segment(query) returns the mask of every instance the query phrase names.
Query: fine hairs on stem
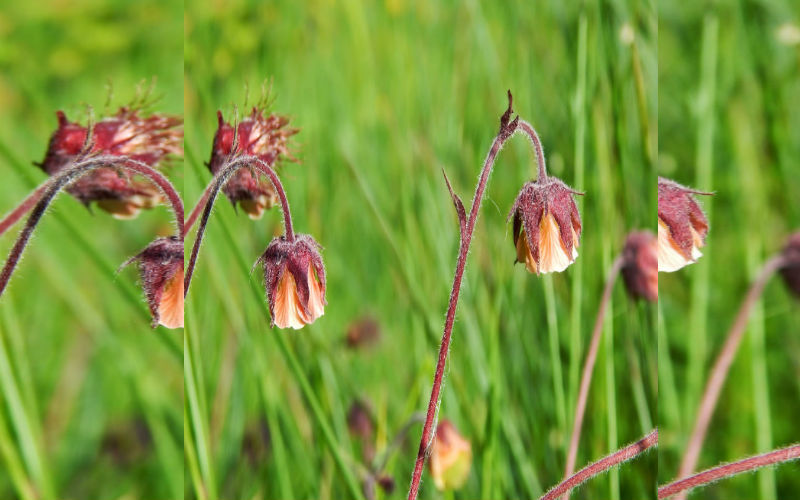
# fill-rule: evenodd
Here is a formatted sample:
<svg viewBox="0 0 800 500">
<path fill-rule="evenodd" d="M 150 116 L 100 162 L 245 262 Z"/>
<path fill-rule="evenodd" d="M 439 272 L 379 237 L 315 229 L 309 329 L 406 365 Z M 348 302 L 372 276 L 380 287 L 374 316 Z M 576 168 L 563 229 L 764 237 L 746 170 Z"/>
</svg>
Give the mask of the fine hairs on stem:
<svg viewBox="0 0 800 500">
<path fill-rule="evenodd" d="M 712 369 L 699 406 L 693 430 L 690 436 L 686 450 L 682 460 L 678 478 L 689 476 L 694 470 L 717 402 L 729 370 L 747 326 L 749 316 L 753 307 L 759 298 L 769 278 L 779 269 L 785 265 L 785 258 L 780 254 L 769 259 L 764 265 L 748 291 Z M 685 493 L 678 498 L 685 498 Z"/>
<path fill-rule="evenodd" d="M 517 116 L 512 120 L 513 108 L 512 94 L 508 90 L 508 108 L 500 118 L 500 129 L 494 140 L 483 165 L 467 220 L 461 200 L 451 191 L 451 195 L 458 212 L 460 227 L 460 243 L 452 290 L 450 297 L 429 403 L 408 495 L 408 500 L 413 500 L 417 498 L 425 461 L 434 436 L 435 423 L 440 400 L 441 388 L 462 281 L 469 249 L 484 193 L 496 158 L 505 143 L 509 139 L 520 129 L 527 135 L 532 142 L 537 155 L 538 171 L 542 181 L 546 179 L 546 174 L 541 142 L 532 126 Z"/>
<path fill-rule="evenodd" d="M 705 486 L 719 480 L 725 479 L 738 474 L 755 470 L 764 467 L 800 459 L 800 444 L 791 446 L 731 463 L 715 467 L 691 476 L 663 486 L 658 489 L 658 499 L 664 499 L 679 493 L 687 494 L 690 489 Z"/>
<path fill-rule="evenodd" d="M 172 185 L 161 173 L 141 162 L 126 157 L 110 156 L 103 155 L 90 157 L 77 161 L 70 167 L 55 176 L 46 184 L 46 188 L 33 209 L 24 227 L 10 252 L 7 260 L 0 274 L 0 297 L 4 293 L 12 275 L 28 243 L 33 232 L 49 206 L 61 190 L 71 182 L 93 170 L 104 167 L 112 166 L 128 170 L 146 177 L 158 187 L 169 201 L 175 216 L 176 235 L 182 242 L 183 238 L 184 214 L 183 207 L 180 197 Z"/>
<path fill-rule="evenodd" d="M 553 488 L 544 495 L 540 500 L 554 500 L 566 494 L 579 485 L 597 475 L 603 473 L 620 464 L 636 457 L 642 453 L 658 444 L 658 429 L 655 429 L 640 440 L 625 447 L 600 460 L 585 467 Z"/>
<path fill-rule="evenodd" d="M 290 242 L 294 240 L 294 234 L 288 200 L 283 187 L 276 172 L 265 162 L 254 156 L 242 155 L 231 158 L 219 171 L 199 201 L 198 206 L 205 203 L 187 268 L 184 280 L 184 296 L 187 296 L 199 250 L 212 209 L 219 192 L 224 185 L 237 170 L 246 167 L 254 168 L 269 178 L 278 194 L 284 219 L 285 237 Z M 195 214 L 198 210 L 194 208 L 191 214 Z"/>
<path fill-rule="evenodd" d="M 604 319 L 615 283 L 624 262 L 621 256 L 615 259 L 608 274 L 593 330 L 589 348 L 583 370 L 573 424 L 573 428 L 570 440 L 564 477 L 568 477 L 573 473 L 577 456 L 577 451 L 581 433 L 583 419 L 585 412 L 588 394 L 603 328 Z M 565 492 L 565 499 L 569 499 L 569 492 Z"/>
</svg>

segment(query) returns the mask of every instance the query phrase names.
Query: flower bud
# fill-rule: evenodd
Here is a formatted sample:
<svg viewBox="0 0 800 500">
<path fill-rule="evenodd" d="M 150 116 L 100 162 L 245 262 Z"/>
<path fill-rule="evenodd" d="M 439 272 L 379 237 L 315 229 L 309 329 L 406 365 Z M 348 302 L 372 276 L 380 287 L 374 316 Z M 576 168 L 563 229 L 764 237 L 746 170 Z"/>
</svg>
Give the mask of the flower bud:
<svg viewBox="0 0 800 500">
<path fill-rule="evenodd" d="M 630 295 L 635 298 L 641 298 L 653 302 L 658 301 L 658 247 L 657 238 L 649 231 L 632 232 L 628 236 L 622 253 L 623 263 L 621 270 L 623 280 Z"/>
<path fill-rule="evenodd" d="M 780 271 L 786 285 L 793 293 L 800 297 L 800 232 L 792 234 L 789 238 L 783 250 L 783 256 L 785 260 L 785 264 Z"/>
<path fill-rule="evenodd" d="M 271 317 L 271 325 L 281 328 L 301 329 L 304 325 L 312 323 L 324 313 L 324 307 L 327 303 L 325 299 L 325 273 L 322 259 L 319 253 L 320 245 L 310 235 L 296 235 L 293 241 L 288 241 L 284 235 L 274 238 L 258 261 L 263 265 L 265 284 Z"/>
<path fill-rule="evenodd" d="M 265 115 L 264 110 L 254 107 L 250 115 L 237 124 L 237 153 L 257 157 L 271 166 L 283 157 L 293 161 L 288 145 L 289 138 L 299 130 L 287 127 L 289 121 L 287 117 L 274 114 Z M 225 184 L 223 191 L 234 205 L 238 204 L 251 219 L 259 219 L 265 210 L 277 204 L 277 195 L 271 183 L 250 169 L 239 169 Z M 232 152 L 234 144 L 234 127 L 223 120 L 222 113 L 218 111 L 218 128 L 215 134 L 211 156 L 208 166 L 211 172 L 216 175 Z"/>
<path fill-rule="evenodd" d="M 436 433 L 430 454 L 429 464 L 432 478 L 436 487 L 440 490 L 453 490 L 461 488 L 465 483 L 469 475 L 472 457 L 471 444 L 459 434 L 454 425 L 449 420 L 444 420 L 437 426 Z"/>
<path fill-rule="evenodd" d="M 693 195 L 700 194 L 707 195 L 712 194 L 697 191 L 687 188 L 667 179 L 659 178 L 658 183 L 658 272 L 671 272 L 676 271 L 694 262 L 702 256 L 700 250 L 705 244 L 705 239 L 709 228 L 707 219 Z"/>
<path fill-rule="evenodd" d="M 145 117 L 139 116 L 138 111 L 123 107 L 115 115 L 101 120 L 94 125 L 91 140 L 91 153 L 130 158 L 154 167 L 170 154 L 181 155 L 183 135 L 180 118 L 157 114 Z M 98 207 L 120 219 L 130 219 L 136 217 L 141 210 L 155 206 L 161 202 L 161 193 L 149 183 L 136 180 L 135 176 L 109 166 L 94 170 L 84 175 L 67 187 L 67 191 L 85 205 L 96 202 Z M 38 164 L 46 173 L 52 176 L 64 169 L 82 152 L 88 131 L 87 127 L 68 120 L 64 112 L 58 111 L 58 127 L 51 137 L 47 153 L 42 163 Z"/>
<path fill-rule="evenodd" d="M 184 324 L 184 295 L 183 291 L 184 271 L 184 253 L 183 242 L 174 237 L 156 239 L 141 252 L 126 262 L 123 267 L 135 261 L 139 263 L 141 282 L 146 296 L 153 320 L 153 328 L 160 324 L 168 328 L 182 328 Z"/>
<path fill-rule="evenodd" d="M 553 176 L 540 181 L 533 181 L 525 184 L 516 199 L 508 218 L 513 218 L 513 236 L 517 254 L 517 262 L 523 262 L 529 271 L 536 274 L 563 271 L 578 257 L 577 249 L 581 232 L 581 220 L 573 195 L 578 193 Z"/>
</svg>

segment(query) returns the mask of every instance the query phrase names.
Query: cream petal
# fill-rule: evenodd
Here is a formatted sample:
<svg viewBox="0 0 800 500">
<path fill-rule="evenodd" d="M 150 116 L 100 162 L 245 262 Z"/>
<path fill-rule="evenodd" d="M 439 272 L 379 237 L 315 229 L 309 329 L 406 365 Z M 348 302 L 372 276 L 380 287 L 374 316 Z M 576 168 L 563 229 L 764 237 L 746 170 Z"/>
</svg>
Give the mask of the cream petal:
<svg viewBox="0 0 800 500">
<path fill-rule="evenodd" d="M 539 258 L 538 273 L 560 272 L 565 270 L 574 260 L 578 253 L 573 245 L 573 256 L 571 259 L 567 254 L 561 239 L 559 227 L 552 214 L 548 213 L 542 219 L 540 223 Z"/>
<path fill-rule="evenodd" d="M 266 195 L 259 195 L 255 200 L 248 200 L 246 199 L 240 200 L 240 206 L 247 214 L 250 219 L 255 220 L 259 220 L 262 216 L 268 201 Z"/>
<path fill-rule="evenodd" d="M 182 268 L 175 276 L 168 280 L 164 287 L 159 305 L 159 324 L 169 328 L 182 328 L 184 325 L 184 301 L 183 286 L 184 276 Z"/>
<path fill-rule="evenodd" d="M 309 298 L 308 309 L 310 316 L 307 323 L 311 323 L 324 314 L 323 292 L 319 281 L 314 271 L 312 266 L 309 266 L 308 274 L 309 292 Z"/>
<path fill-rule="evenodd" d="M 284 271 L 274 295 L 274 302 L 273 309 L 275 325 L 281 328 L 286 328 L 301 329 L 306 323 L 298 295 L 295 280 L 292 274 L 288 271 Z"/>
<path fill-rule="evenodd" d="M 669 230 L 663 222 L 659 218 L 658 225 L 658 272 L 674 272 L 690 264 L 702 255 L 697 247 L 693 245 L 692 252 L 693 260 L 686 259 L 679 251 L 676 244 L 670 234 Z"/>
<path fill-rule="evenodd" d="M 97 201 L 98 207 L 111 214 L 114 218 L 122 220 L 128 220 L 136 218 L 140 212 L 144 202 L 145 201 L 138 196 L 132 196 L 126 199 L 102 199 Z"/>
</svg>

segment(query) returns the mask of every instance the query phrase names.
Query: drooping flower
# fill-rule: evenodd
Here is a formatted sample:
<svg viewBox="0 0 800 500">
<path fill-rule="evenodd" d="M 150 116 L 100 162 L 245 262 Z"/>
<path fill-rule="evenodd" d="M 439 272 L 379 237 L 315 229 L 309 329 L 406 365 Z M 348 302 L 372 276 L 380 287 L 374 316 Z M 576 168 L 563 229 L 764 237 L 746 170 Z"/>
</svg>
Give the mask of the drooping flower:
<svg viewBox="0 0 800 500">
<path fill-rule="evenodd" d="M 641 298 L 653 302 L 658 301 L 658 247 L 657 238 L 649 231 L 631 232 L 627 238 L 622 254 L 623 262 L 621 270 L 623 280 L 630 295 L 635 298 Z"/>
<path fill-rule="evenodd" d="M 796 232 L 790 236 L 783 250 L 783 256 L 786 261 L 780 271 L 786 285 L 793 293 L 800 297 L 800 232 Z"/>
<path fill-rule="evenodd" d="M 157 114 L 141 116 L 139 110 L 122 107 L 115 115 L 103 119 L 94 124 L 89 153 L 125 157 L 156 167 L 168 155 L 182 155 L 183 132 L 181 119 L 173 116 Z M 110 166 L 97 169 L 84 175 L 67 187 L 67 191 L 88 207 L 91 202 L 96 202 L 97 206 L 120 219 L 130 219 L 136 217 L 142 209 L 151 208 L 161 202 L 161 194 L 155 187 L 122 170 Z M 51 176 L 68 167 L 82 151 L 86 140 L 88 128 L 68 119 L 63 111 L 57 111 L 58 127 L 51 137 L 45 158 L 38 166 Z"/>
<path fill-rule="evenodd" d="M 712 194 L 690 189 L 668 179 L 658 178 L 658 272 L 674 272 L 698 260 L 702 255 L 700 249 L 705 246 L 705 240 L 709 227 L 707 218 L 695 199 L 694 195 L 708 195 Z"/>
<path fill-rule="evenodd" d="M 578 193 L 556 178 L 551 176 L 541 181 L 532 181 L 525 184 L 515 200 L 508 218 L 513 218 L 513 235 L 517 256 L 517 262 L 522 262 L 530 272 L 535 274 L 564 271 L 576 258 L 582 226 L 579 212 L 572 196 Z"/>
<path fill-rule="evenodd" d="M 295 235 L 294 240 L 290 241 L 284 236 L 274 238 L 258 261 L 263 265 L 265 284 L 271 317 L 271 324 L 280 328 L 288 328 L 299 329 L 311 323 L 324 314 L 324 307 L 327 303 L 325 299 L 325 272 L 322 259 L 319 253 L 320 245 L 310 235 Z"/>
<path fill-rule="evenodd" d="M 434 440 L 430 453 L 429 466 L 435 486 L 440 490 L 453 490 L 461 488 L 468 478 L 471 466 L 472 452 L 470 442 L 460 435 L 457 429 L 450 421 L 445 419 L 437 426 Z"/>
<path fill-rule="evenodd" d="M 266 114 L 264 110 L 254 107 L 250 115 L 237 124 L 237 153 L 256 157 L 270 165 L 283 158 L 296 161 L 289 151 L 289 138 L 298 132 L 298 129 L 287 127 L 289 121 L 287 117 L 275 114 Z M 265 211 L 277 203 L 277 195 L 271 183 L 250 169 L 240 169 L 231 177 L 222 189 L 234 206 L 239 205 L 251 219 L 259 219 Z M 210 160 L 207 165 L 212 173 L 216 175 L 232 152 L 234 144 L 234 127 L 224 120 L 222 113 L 218 110 L 218 128 L 215 134 Z"/>
<path fill-rule="evenodd" d="M 183 242 L 175 237 L 157 238 L 141 252 L 124 263 L 123 267 L 133 262 L 138 262 L 139 266 L 141 283 L 145 293 L 152 317 L 152 324 L 154 328 L 160 324 L 168 328 L 182 328 L 184 324 L 184 253 Z"/>
</svg>

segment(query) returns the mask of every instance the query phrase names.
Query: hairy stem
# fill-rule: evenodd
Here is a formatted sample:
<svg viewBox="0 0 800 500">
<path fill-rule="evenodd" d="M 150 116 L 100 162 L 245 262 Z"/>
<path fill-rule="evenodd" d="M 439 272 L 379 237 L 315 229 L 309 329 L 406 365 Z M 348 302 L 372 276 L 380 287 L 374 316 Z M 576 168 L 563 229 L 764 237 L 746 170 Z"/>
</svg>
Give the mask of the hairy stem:
<svg viewBox="0 0 800 500">
<path fill-rule="evenodd" d="M 469 249 L 484 193 L 497 155 L 507 140 L 511 138 L 520 126 L 524 123 L 528 130 L 525 130 L 533 142 L 536 150 L 540 178 L 546 178 L 543 153 L 537 135 L 531 126 L 517 118 L 509 122 L 512 112 L 512 95 L 508 92 L 509 105 L 501 120 L 500 130 L 494 140 L 484 163 L 473 199 L 469 216 L 462 231 L 453 285 L 450 296 L 432 389 L 408 495 L 408 500 L 415 500 L 418 494 L 425 461 L 434 436 L 434 429 L 440 400 L 441 388 L 461 286 Z"/>
<path fill-rule="evenodd" d="M 205 232 L 206 227 L 215 201 L 221 189 L 236 171 L 245 167 L 253 167 L 269 178 L 279 196 L 283 215 L 286 240 L 294 241 L 294 235 L 289 204 L 283 187 L 276 172 L 265 162 L 254 156 L 236 156 L 221 167 L 203 196 L 206 201 L 191 254 L 189 263 L 187 267 L 184 282 L 184 296 L 186 296 L 191 282 L 199 251 Z M 194 208 L 193 213 L 198 209 Z"/>
<path fill-rule="evenodd" d="M 607 278 L 599 307 L 593 330 L 589 348 L 583 369 L 573 423 L 573 427 L 568 451 L 564 477 L 569 477 L 574 471 L 583 420 L 595 363 L 603 330 L 603 323 L 616 279 L 623 264 L 623 257 L 617 257 L 612 265 Z M 569 499 L 569 493 L 565 493 L 565 499 Z"/>
<path fill-rule="evenodd" d="M 537 133 L 533 127 L 527 122 L 523 120 L 519 120 L 519 124 L 518 127 L 528 136 L 532 143 L 536 154 L 537 165 L 538 169 L 537 173 L 538 175 L 537 180 L 543 182 L 547 180 L 546 164 L 542 145 Z"/>
<path fill-rule="evenodd" d="M 779 255 L 773 257 L 766 262 L 748 291 L 712 369 L 700 403 L 694 427 L 689 439 L 687 447 L 681 463 L 678 477 L 686 477 L 694 471 L 711 418 L 728 372 L 747 326 L 750 313 L 760 296 L 770 276 L 785 264 L 785 258 Z"/>
<path fill-rule="evenodd" d="M 45 192 L 50 180 L 49 178 L 47 181 L 38 187 L 13 210 L 0 221 L 0 235 L 2 235 L 35 206 Z"/>
<path fill-rule="evenodd" d="M 141 162 L 124 157 L 108 156 L 97 156 L 78 161 L 55 176 L 46 184 L 46 188 L 34 208 L 10 253 L 0 275 L 0 297 L 4 293 L 12 275 L 28 243 L 33 232 L 49 206 L 58 194 L 65 186 L 89 172 L 99 168 L 113 166 L 123 168 L 144 176 L 153 182 L 162 192 L 171 204 L 175 217 L 177 235 L 182 239 L 184 219 L 183 206 L 180 197 L 170 182 L 156 170 Z"/>
<path fill-rule="evenodd" d="M 607 471 L 615 466 L 634 458 L 658 443 L 658 430 L 654 429 L 642 439 L 623 448 L 604 458 L 585 467 L 553 488 L 544 495 L 540 500 L 555 500 L 586 481 L 597 475 Z"/>
<path fill-rule="evenodd" d="M 800 459 L 800 445 L 794 445 L 788 447 L 709 469 L 681 480 L 663 486 L 658 489 L 658 499 L 664 499 L 681 492 L 686 492 L 690 489 L 707 485 L 718 480 L 724 479 L 740 473 L 754 470 L 763 467 L 789 461 Z"/>
<path fill-rule="evenodd" d="M 188 217 L 185 221 L 184 228 L 184 237 L 186 236 L 202 212 L 206 204 L 211 191 L 215 185 L 212 181 L 206 188 L 197 203 L 191 211 Z"/>
</svg>

